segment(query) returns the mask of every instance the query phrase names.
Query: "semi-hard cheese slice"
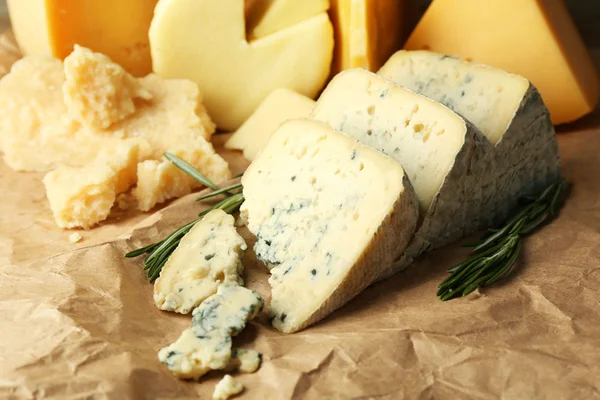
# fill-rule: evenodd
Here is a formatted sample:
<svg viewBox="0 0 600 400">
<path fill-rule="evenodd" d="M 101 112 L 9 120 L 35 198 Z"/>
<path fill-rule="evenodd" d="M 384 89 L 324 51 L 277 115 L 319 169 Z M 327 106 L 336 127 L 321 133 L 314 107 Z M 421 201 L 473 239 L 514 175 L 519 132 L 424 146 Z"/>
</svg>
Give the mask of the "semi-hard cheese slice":
<svg viewBox="0 0 600 400">
<path fill-rule="evenodd" d="M 208 298 L 197 308 L 193 312 L 192 326 L 184 331 L 178 340 L 172 344 L 160 350 L 158 356 L 160 361 L 165 364 L 174 375 L 184 379 L 198 378 L 210 371 L 226 369 L 231 361 L 232 351 L 232 337 L 240 333 L 244 328 L 247 322 L 255 318 L 263 309 L 264 301 L 257 292 L 245 288 L 235 283 L 225 283 L 220 285 L 216 294 Z"/>
<path fill-rule="evenodd" d="M 334 26 L 335 42 L 335 48 L 332 72 L 336 73 L 342 70 L 360 67 L 375 71 L 385 62 L 390 55 L 401 47 L 404 31 L 404 16 L 406 4 L 406 0 L 332 0 L 330 14 Z"/>
<path fill-rule="evenodd" d="M 492 146 L 476 128 L 442 104 L 403 88 L 386 79 L 363 69 L 352 69 L 338 74 L 329 84 L 317 102 L 311 117 L 327 124 L 392 157 L 402 165 L 413 186 L 418 197 L 421 211 L 421 223 L 403 257 L 409 261 L 426 250 L 444 245 L 479 227 L 481 223 L 477 220 L 482 194 L 482 185 L 477 183 L 486 176 L 484 172 L 492 161 Z"/>
<path fill-rule="evenodd" d="M 378 73 L 402 86 L 440 102 L 461 115 L 478 127 L 494 146 L 495 163 L 490 177 L 493 190 L 484 192 L 485 213 L 480 218 L 489 217 L 488 224 L 499 223 L 506 217 L 506 213 L 514 207 L 521 195 L 535 194 L 560 177 L 560 161 L 556 136 L 548 115 L 548 111 L 535 87 L 524 78 L 492 67 L 474 64 L 429 51 L 399 51 L 391 57 Z"/>
<path fill-rule="evenodd" d="M 114 123 L 126 118 L 135 112 L 134 99 L 150 100 L 152 97 L 149 91 L 142 87 L 141 83 L 117 64 L 111 61 L 107 56 L 76 45 L 74 51 L 64 60 L 65 80 L 63 87 L 64 99 L 68 110 L 72 117 L 91 129 L 105 129 Z"/>
<path fill-rule="evenodd" d="M 400 164 L 379 152 L 319 122 L 308 120 L 290 120 L 283 123 L 273 135 L 265 148 L 249 167 L 242 179 L 245 200 L 241 210 L 248 222 L 248 228 L 258 238 L 254 249 L 258 258 L 271 268 L 270 283 L 272 287 L 270 310 L 273 326 L 284 332 L 294 332 L 315 323 L 346 303 L 370 284 L 401 254 L 411 238 L 418 219 L 418 205 L 413 189 Z"/>
<path fill-rule="evenodd" d="M 190 312 L 208 297 L 216 293 L 219 285 L 225 282 L 236 282 L 243 285 L 240 275 L 243 269 L 241 260 L 247 247 L 242 237 L 238 234 L 234 225 L 234 217 L 218 209 L 207 213 L 183 238 L 162 269 L 159 277 L 156 281 L 154 287 L 154 302 L 159 309 L 186 314 Z"/>
<path fill-rule="evenodd" d="M 333 29 L 325 12 L 259 39 L 248 42 L 246 38 L 243 0 L 196 0 L 192 1 L 160 0 L 156 7 L 149 33 L 154 72 L 164 77 L 190 79 L 199 85 L 209 114 L 219 127 L 228 131 L 235 131 L 273 90 L 283 87 L 293 90 L 312 98 L 320 91 L 329 74 L 333 50 Z"/>
<path fill-rule="evenodd" d="M 253 160 L 268 141 L 271 135 L 281 123 L 289 119 L 296 118 L 300 118 L 308 116 L 315 103 L 312 99 L 285 88 L 281 88 L 274 91 L 262 102 L 256 110 L 232 136 L 225 144 L 225 148 L 243 150 L 244 157 L 249 160 Z"/>
<path fill-rule="evenodd" d="M 598 72 L 571 18 L 563 0 L 460 0 L 434 0 L 406 43 L 405 50 L 429 50 L 451 55 L 458 55 L 467 60 L 490 65 L 526 77 L 536 86 L 549 109 L 553 123 L 558 124 L 572 121 L 594 110 L 600 93 Z"/>
</svg>

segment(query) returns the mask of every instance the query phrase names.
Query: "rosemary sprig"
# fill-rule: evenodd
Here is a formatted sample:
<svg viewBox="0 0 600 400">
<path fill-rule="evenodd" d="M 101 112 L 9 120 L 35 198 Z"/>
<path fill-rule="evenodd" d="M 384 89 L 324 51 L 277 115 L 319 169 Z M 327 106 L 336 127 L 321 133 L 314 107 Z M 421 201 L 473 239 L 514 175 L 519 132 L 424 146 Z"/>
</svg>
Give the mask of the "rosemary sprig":
<svg viewBox="0 0 600 400">
<path fill-rule="evenodd" d="M 205 186 L 214 190 L 212 192 L 197 199 L 198 200 L 204 200 L 222 194 L 226 195 L 227 197 L 203 212 L 199 213 L 198 218 L 174 231 L 164 239 L 160 241 L 129 252 L 124 256 L 131 258 L 147 254 L 144 264 L 144 268 L 150 281 L 154 281 L 160 274 L 162 268 L 170 256 L 177 247 L 182 239 L 192 228 L 195 224 L 211 211 L 219 209 L 231 214 L 236 212 L 244 201 L 241 184 L 236 184 L 220 189 L 205 176 L 188 163 L 173 154 L 165 153 L 165 157 L 171 161 L 175 165 L 190 176 Z"/>
<path fill-rule="evenodd" d="M 468 244 L 469 247 L 474 247 L 473 254 L 466 260 L 448 269 L 450 276 L 443 281 L 438 287 L 437 296 L 443 301 L 449 300 L 456 297 L 466 296 L 478 288 L 490 285 L 508 276 L 513 270 L 522 246 L 522 236 L 528 235 L 555 216 L 558 209 L 560 196 L 566 186 L 566 181 L 562 180 L 547 187 L 538 198 L 526 198 L 527 202 L 504 226 L 498 229 L 490 229 L 479 242 Z"/>
</svg>

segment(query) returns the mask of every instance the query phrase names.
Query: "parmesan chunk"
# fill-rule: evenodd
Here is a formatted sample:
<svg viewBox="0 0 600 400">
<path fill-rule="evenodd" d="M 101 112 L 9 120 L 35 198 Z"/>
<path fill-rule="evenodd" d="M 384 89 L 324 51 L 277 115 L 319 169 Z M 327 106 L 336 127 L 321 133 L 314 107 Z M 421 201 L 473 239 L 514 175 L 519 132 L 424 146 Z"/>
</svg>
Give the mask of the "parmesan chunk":
<svg viewBox="0 0 600 400">
<path fill-rule="evenodd" d="M 108 129 L 113 123 L 123 120 L 135 112 L 134 99 L 150 100 L 152 96 L 138 81 L 121 67 L 102 54 L 93 52 L 76 44 L 74 51 L 64 60 L 65 82 L 63 86 L 64 99 L 71 116 L 85 126 L 94 129 Z"/>
</svg>

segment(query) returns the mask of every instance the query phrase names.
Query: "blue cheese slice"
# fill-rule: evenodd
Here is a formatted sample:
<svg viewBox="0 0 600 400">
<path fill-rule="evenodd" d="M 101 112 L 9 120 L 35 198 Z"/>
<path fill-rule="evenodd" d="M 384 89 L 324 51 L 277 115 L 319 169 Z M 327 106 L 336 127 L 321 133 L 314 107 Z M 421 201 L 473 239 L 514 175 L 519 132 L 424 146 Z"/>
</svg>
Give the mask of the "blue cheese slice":
<svg viewBox="0 0 600 400">
<path fill-rule="evenodd" d="M 240 333 L 244 328 L 247 322 L 255 318 L 263 309 L 264 301 L 257 292 L 241 287 L 236 283 L 225 283 L 220 285 L 216 294 L 208 298 L 197 308 L 193 312 L 192 326 L 184 331 L 178 340 L 172 344 L 160 350 L 158 356 L 160 361 L 165 364 L 174 375 L 184 379 L 199 378 L 211 370 L 219 370 L 226 369 L 230 364 L 232 356 L 232 337 Z"/>
<path fill-rule="evenodd" d="M 403 88 L 386 79 L 362 69 L 352 69 L 338 74 L 330 83 L 319 99 L 312 113 L 312 117 L 323 122 L 392 157 L 402 165 L 415 189 L 420 204 L 421 216 L 420 224 L 411 243 L 402 257 L 405 266 L 424 251 L 447 244 L 478 228 L 481 224 L 477 217 L 481 206 L 482 188 L 478 182 L 484 175 L 492 160 L 493 148 L 489 142 L 474 126 L 446 107 L 439 103 Z M 394 267 L 385 271 L 384 276 L 398 270 Z"/>
<path fill-rule="evenodd" d="M 485 212 L 480 218 L 489 218 L 487 224 L 495 224 L 505 219 L 509 211 L 514 208 L 519 197 L 539 192 L 560 177 L 560 159 L 555 132 L 547 109 L 537 89 L 525 78 L 489 66 L 473 64 L 456 58 L 428 51 L 397 51 L 377 73 L 402 86 L 440 102 L 464 117 L 478 127 L 494 146 L 494 167 L 488 177 L 489 190 L 484 194 Z"/>
<path fill-rule="evenodd" d="M 242 237 L 238 234 L 234 225 L 234 217 L 218 209 L 207 213 L 182 239 L 179 245 L 166 262 L 154 287 L 154 300 L 157 307 L 162 310 L 178 312 L 184 314 L 189 313 L 206 299 L 216 293 L 219 285 L 225 282 L 233 282 L 243 285 L 240 275 L 243 269 L 242 260 L 247 246 Z"/>
<path fill-rule="evenodd" d="M 256 371 L 260 366 L 262 362 L 262 354 L 256 351 L 238 348 L 239 349 L 233 349 L 231 354 L 231 358 L 228 365 L 226 369 L 228 371 L 232 371 L 236 370 L 240 372 L 247 373 L 252 373 Z"/>
<path fill-rule="evenodd" d="M 270 284 L 272 288 L 270 311 L 273 326 L 284 332 L 294 332 L 315 323 L 353 298 L 377 278 L 404 250 L 414 231 L 418 217 L 418 205 L 413 189 L 401 166 L 392 159 L 321 123 L 309 120 L 288 120 L 279 127 L 263 150 L 249 167 L 242 179 L 245 201 L 240 210 L 248 222 L 248 228 L 258 238 L 254 249 L 258 258 L 271 267 Z"/>
</svg>

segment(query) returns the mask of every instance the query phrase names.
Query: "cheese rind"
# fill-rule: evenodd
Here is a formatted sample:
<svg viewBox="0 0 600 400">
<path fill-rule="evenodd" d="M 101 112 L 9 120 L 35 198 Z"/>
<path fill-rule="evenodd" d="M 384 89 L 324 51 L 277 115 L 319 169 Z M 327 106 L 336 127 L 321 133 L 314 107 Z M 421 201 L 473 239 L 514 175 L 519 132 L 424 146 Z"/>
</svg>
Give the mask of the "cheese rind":
<svg viewBox="0 0 600 400">
<path fill-rule="evenodd" d="M 244 328 L 247 322 L 255 318 L 263 310 L 264 300 L 256 292 L 245 288 L 235 283 L 225 283 L 220 285 L 216 294 L 208 298 L 197 308 L 193 312 L 192 326 L 184 331 L 179 339 L 172 344 L 160 350 L 158 356 L 161 363 L 165 364 L 173 374 L 183 379 L 198 378 L 212 370 L 226 369 L 231 359 L 232 336 L 239 334 Z"/>
<path fill-rule="evenodd" d="M 226 400 L 235 395 L 240 393 L 244 390 L 244 386 L 229 375 L 225 375 L 223 379 L 218 382 L 213 393 L 212 398 L 214 400 Z"/>
<path fill-rule="evenodd" d="M 403 257 L 408 263 L 417 256 L 427 250 L 443 246 L 478 228 L 482 223 L 477 218 L 480 213 L 483 186 L 480 182 L 493 159 L 493 148 L 489 142 L 475 127 L 441 104 L 403 88 L 386 79 L 362 69 L 352 69 L 338 74 L 325 89 L 312 112 L 311 117 L 321 121 L 392 157 L 403 166 L 417 194 L 421 211 L 420 224 Z"/>
<path fill-rule="evenodd" d="M 524 195 L 534 195 L 559 179 L 561 171 L 559 152 L 555 132 L 549 119 L 548 111 L 535 87 L 524 78 L 489 66 L 473 64 L 451 57 L 428 51 L 398 51 L 381 69 L 378 73 L 394 82 L 442 103 L 476 125 L 494 146 L 494 162 L 487 183 L 479 184 L 493 188 L 484 192 L 482 213 L 478 218 L 487 226 L 493 226 L 502 222 L 517 204 L 517 200 Z"/>
<path fill-rule="evenodd" d="M 289 119 L 296 118 L 300 118 L 308 116 L 315 103 L 312 99 L 285 88 L 281 88 L 275 90 L 265 98 L 254 112 L 234 134 L 229 139 L 225 144 L 225 148 L 243 150 L 244 157 L 249 160 L 253 160 L 268 141 L 271 135 L 281 123 Z"/>
<path fill-rule="evenodd" d="M 246 38 L 243 0 L 199 0 L 193 1 L 159 0 L 149 32 L 154 72 L 165 77 L 190 79 L 198 84 L 204 96 L 205 104 L 211 117 L 222 130 L 235 131 L 245 121 L 265 98 L 275 89 L 285 87 L 312 98 L 320 91 L 329 74 L 333 49 L 333 37 L 332 26 L 325 12 L 262 38 L 248 42 Z"/>
<path fill-rule="evenodd" d="M 392 159 L 319 122 L 307 120 L 289 120 L 280 125 L 265 148 L 249 167 L 242 179 L 245 201 L 240 210 L 248 222 L 248 228 L 258 238 L 254 249 L 258 258 L 271 268 L 272 296 L 270 310 L 273 325 L 283 332 L 293 332 L 315 323 L 346 303 L 365 288 L 402 253 L 413 233 L 418 217 L 418 205 L 412 188 L 401 166 Z"/>
<path fill-rule="evenodd" d="M 552 122 L 558 124 L 573 121 L 595 109 L 600 93 L 600 79 L 596 68 L 563 0 L 488 0 L 484 2 L 477 0 L 434 0 L 403 47 L 408 50 L 429 50 L 450 55 L 458 55 L 466 60 L 490 65 L 526 77 L 537 88 L 550 111 Z"/>
<path fill-rule="evenodd" d="M 104 55 L 76 45 L 74 51 L 64 60 L 65 80 L 63 87 L 64 98 L 68 111 L 72 117 L 84 125 L 93 129 L 106 129 L 114 123 L 126 118 L 135 112 L 134 99 L 150 100 L 152 96 L 134 77 L 129 74 L 120 66 Z"/>
<path fill-rule="evenodd" d="M 243 269 L 242 260 L 247 247 L 242 237 L 238 234 L 234 225 L 234 218 L 218 208 L 206 214 L 182 239 L 163 267 L 159 276 L 154 285 L 154 302 L 159 309 L 186 314 L 190 312 L 208 297 L 216 293 L 219 285 L 225 282 L 236 282 L 242 286 L 243 282 L 240 275 Z"/>
</svg>

